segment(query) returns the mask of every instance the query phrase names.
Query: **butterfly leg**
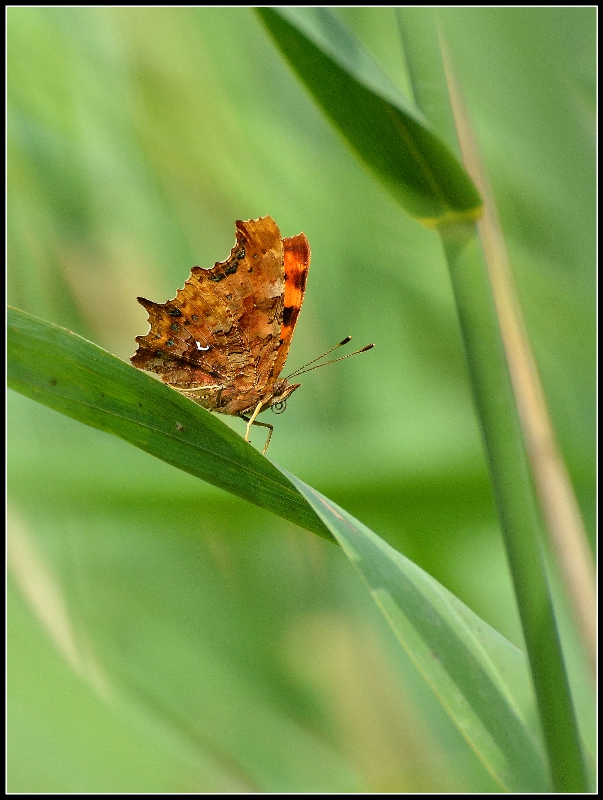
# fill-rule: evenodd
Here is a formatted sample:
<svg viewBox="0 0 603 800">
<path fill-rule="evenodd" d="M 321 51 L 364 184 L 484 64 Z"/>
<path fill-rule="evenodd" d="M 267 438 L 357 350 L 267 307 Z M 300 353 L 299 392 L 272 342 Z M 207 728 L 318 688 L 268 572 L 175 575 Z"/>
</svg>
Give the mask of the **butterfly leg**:
<svg viewBox="0 0 603 800">
<path fill-rule="evenodd" d="M 262 423 L 255 423 L 256 418 L 260 412 L 264 401 L 260 401 L 254 410 L 252 415 L 248 420 L 247 428 L 246 429 L 245 440 L 249 442 L 249 435 L 252 424 L 266 425 Z"/>
<path fill-rule="evenodd" d="M 247 426 L 245 436 L 245 440 L 249 442 L 249 437 L 251 426 L 256 425 L 269 428 L 269 432 L 267 440 L 262 453 L 263 455 L 267 450 L 273 431 L 273 427 L 271 424 L 257 421 L 256 418 L 260 412 L 263 402 L 259 402 L 250 418 L 242 414 L 238 414 L 239 417 L 247 421 Z"/>
</svg>

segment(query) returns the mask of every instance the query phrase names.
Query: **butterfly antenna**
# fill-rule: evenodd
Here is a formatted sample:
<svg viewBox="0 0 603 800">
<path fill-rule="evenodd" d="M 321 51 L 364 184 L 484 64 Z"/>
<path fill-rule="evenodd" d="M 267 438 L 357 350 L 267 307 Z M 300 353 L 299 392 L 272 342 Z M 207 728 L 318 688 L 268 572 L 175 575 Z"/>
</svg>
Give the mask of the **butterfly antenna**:
<svg viewBox="0 0 603 800">
<path fill-rule="evenodd" d="M 310 365 L 321 359 L 338 348 L 346 344 L 351 340 L 352 336 L 347 336 L 345 339 L 321 355 L 296 370 L 284 379 L 287 380 L 318 368 L 340 361 L 357 354 L 364 352 L 373 348 L 374 346 L 374 342 L 358 350 L 327 362 L 311 367 Z"/>
<path fill-rule="evenodd" d="M 342 346 L 346 344 L 351 340 L 352 336 L 347 336 L 346 338 L 333 347 L 328 350 L 324 353 L 299 368 L 285 378 L 287 380 L 292 377 L 304 370 L 309 366 L 327 355 Z"/>
</svg>

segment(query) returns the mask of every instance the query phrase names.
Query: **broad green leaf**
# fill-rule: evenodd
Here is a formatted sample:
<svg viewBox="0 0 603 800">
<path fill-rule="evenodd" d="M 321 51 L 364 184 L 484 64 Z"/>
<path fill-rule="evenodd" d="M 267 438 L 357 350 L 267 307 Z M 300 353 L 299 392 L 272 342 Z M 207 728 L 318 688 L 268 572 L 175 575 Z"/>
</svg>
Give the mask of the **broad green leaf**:
<svg viewBox="0 0 603 800">
<path fill-rule="evenodd" d="M 481 201 L 475 187 L 455 156 L 418 110 L 412 106 L 372 59 L 360 43 L 327 8 L 275 9 L 263 7 L 258 12 L 283 54 L 321 107 L 351 147 L 408 212 L 428 227 L 437 227 L 456 219 L 473 220 L 480 215 Z"/>
<path fill-rule="evenodd" d="M 220 420 L 170 388 L 74 333 L 10 307 L 8 315 L 8 383 L 11 388 L 70 417 L 118 436 L 165 461 L 326 538 L 331 538 L 321 522 L 283 475 L 271 463 Z"/>
<path fill-rule="evenodd" d="M 308 501 L 336 538 L 356 568 L 398 638 L 469 744 L 503 790 L 515 792 L 547 792 L 550 787 L 547 767 L 541 745 L 527 663 L 524 654 L 484 622 L 439 583 L 338 506 L 290 474 L 285 473 Z"/>
<path fill-rule="evenodd" d="M 286 472 L 282 473 L 216 418 L 162 384 L 73 333 L 11 308 L 9 312 L 9 386 L 73 418 L 121 437 L 164 460 L 326 537 L 330 530 L 353 561 L 406 649 L 488 770 L 508 790 L 545 791 L 546 774 L 536 736 L 528 722 L 532 717 L 532 706 L 524 656 L 467 609 L 439 584 L 336 506 Z"/>
</svg>

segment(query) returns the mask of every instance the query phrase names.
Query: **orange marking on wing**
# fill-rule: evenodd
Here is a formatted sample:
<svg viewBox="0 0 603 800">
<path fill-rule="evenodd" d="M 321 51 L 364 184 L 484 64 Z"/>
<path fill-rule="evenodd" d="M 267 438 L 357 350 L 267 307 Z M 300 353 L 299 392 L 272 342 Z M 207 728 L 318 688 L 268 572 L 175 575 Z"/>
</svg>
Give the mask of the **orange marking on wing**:
<svg viewBox="0 0 603 800">
<path fill-rule="evenodd" d="M 301 233 L 296 236 L 283 239 L 285 282 L 283 317 L 278 354 L 273 370 L 273 376 L 278 377 L 286 361 L 291 341 L 299 313 L 303 302 L 310 263 L 310 246 L 305 234 Z"/>
</svg>

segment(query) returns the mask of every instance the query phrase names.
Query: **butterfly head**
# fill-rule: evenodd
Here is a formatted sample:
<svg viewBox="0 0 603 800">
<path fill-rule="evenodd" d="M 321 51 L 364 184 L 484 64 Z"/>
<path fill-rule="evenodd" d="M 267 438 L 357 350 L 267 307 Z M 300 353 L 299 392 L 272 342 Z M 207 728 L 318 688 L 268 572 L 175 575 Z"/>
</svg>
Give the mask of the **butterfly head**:
<svg viewBox="0 0 603 800">
<path fill-rule="evenodd" d="M 277 413 L 284 411 L 284 405 L 287 399 L 301 384 L 290 384 L 285 380 L 280 380 L 275 383 L 272 388 L 272 394 L 266 401 L 262 410 L 265 410 L 271 407 Z"/>
</svg>

